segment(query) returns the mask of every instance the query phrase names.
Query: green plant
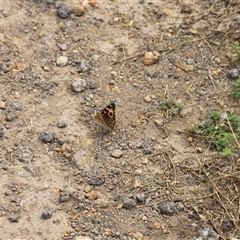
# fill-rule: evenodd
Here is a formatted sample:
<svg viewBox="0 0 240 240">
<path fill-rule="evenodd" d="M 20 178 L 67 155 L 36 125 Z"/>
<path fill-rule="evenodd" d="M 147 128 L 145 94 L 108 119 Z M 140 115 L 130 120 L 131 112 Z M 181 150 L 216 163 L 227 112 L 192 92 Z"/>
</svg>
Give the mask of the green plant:
<svg viewBox="0 0 240 240">
<path fill-rule="evenodd" d="M 234 83 L 236 84 L 233 84 L 231 91 L 231 95 L 232 93 L 234 97 L 239 98 L 240 98 L 240 79 L 239 79 Z"/>
<path fill-rule="evenodd" d="M 226 48 L 231 52 L 231 60 L 233 63 L 237 62 L 240 58 L 240 45 L 239 41 L 234 41 L 231 45 Z"/>
<path fill-rule="evenodd" d="M 240 132 L 240 118 L 237 116 L 233 114 L 223 114 L 219 111 L 218 110 L 214 110 L 210 112 L 210 114 L 206 117 L 209 119 L 207 124 L 203 126 L 199 124 L 195 124 L 193 130 L 195 133 L 200 134 L 209 138 L 210 139 L 210 143 L 214 145 L 218 151 L 222 151 L 222 155 L 226 156 L 231 154 L 232 150 L 236 144 L 236 140 L 238 136 L 238 132 Z"/>
<path fill-rule="evenodd" d="M 175 100 L 170 98 L 168 99 L 164 99 L 162 103 L 162 107 L 165 112 L 165 115 L 167 119 L 170 115 L 170 117 L 174 115 L 177 115 L 179 112 L 181 108 L 181 106 L 177 104 Z"/>
</svg>

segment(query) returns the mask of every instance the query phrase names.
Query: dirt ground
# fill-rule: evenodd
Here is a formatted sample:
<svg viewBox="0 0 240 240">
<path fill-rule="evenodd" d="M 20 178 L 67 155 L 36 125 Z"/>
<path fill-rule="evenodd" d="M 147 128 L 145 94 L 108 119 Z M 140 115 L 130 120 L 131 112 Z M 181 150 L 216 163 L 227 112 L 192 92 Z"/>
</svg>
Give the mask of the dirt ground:
<svg viewBox="0 0 240 240">
<path fill-rule="evenodd" d="M 50 240 L 61 239 L 91 240 L 110 239 L 132 240 L 183 239 L 230 239 L 235 240 L 240 239 L 239 215 L 240 211 L 239 151 L 235 151 L 231 156 L 224 157 L 207 143 L 206 139 L 190 133 L 194 124 L 202 122 L 209 110 L 218 109 L 224 112 L 231 111 L 240 116 L 239 103 L 229 95 L 234 81 L 227 76 L 230 69 L 240 68 L 239 61 L 234 67 L 229 59 L 226 48 L 233 40 L 240 37 L 239 1 L 180 0 L 88 1 L 69 0 L 58 2 L 51 0 L 43 1 L 7 0 L 0 2 L 0 119 L 1 154 L 0 163 L 1 184 L 0 189 L 0 239 L 46 239 Z M 113 101 L 116 106 L 116 125 L 112 132 L 104 131 L 95 121 L 94 115 Z M 181 109 L 180 114 L 172 116 L 162 108 L 164 99 L 175 99 Z M 150 58 L 146 59 L 146 52 L 150 52 Z"/>
</svg>

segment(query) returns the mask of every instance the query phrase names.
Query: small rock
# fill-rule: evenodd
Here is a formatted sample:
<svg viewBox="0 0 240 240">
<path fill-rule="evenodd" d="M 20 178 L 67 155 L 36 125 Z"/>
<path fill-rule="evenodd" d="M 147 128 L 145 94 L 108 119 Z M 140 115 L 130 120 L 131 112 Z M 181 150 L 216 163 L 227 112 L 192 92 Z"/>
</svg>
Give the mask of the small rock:
<svg viewBox="0 0 240 240">
<path fill-rule="evenodd" d="M 71 86 L 73 91 L 80 93 L 81 92 L 87 89 L 87 84 L 85 80 L 81 78 L 75 78 L 73 81 Z"/>
<path fill-rule="evenodd" d="M 192 113 L 192 107 L 185 107 L 181 109 L 180 112 L 180 116 L 183 118 L 187 117 L 185 116 L 190 116 Z"/>
<path fill-rule="evenodd" d="M 167 215 L 171 216 L 175 214 L 176 212 L 176 210 L 174 202 L 168 201 L 164 202 L 163 202 L 159 204 L 158 208 L 160 209 L 161 213 Z"/>
<path fill-rule="evenodd" d="M 117 72 L 115 71 L 111 71 L 111 74 L 114 79 L 117 75 Z"/>
<path fill-rule="evenodd" d="M 158 56 L 154 55 L 154 53 L 152 52 L 146 52 L 146 53 L 143 60 L 144 65 L 151 65 L 157 62 L 158 60 Z"/>
<path fill-rule="evenodd" d="M 123 154 L 123 152 L 121 150 L 117 149 L 116 149 L 112 151 L 111 156 L 115 157 L 116 158 L 120 158 Z"/>
<path fill-rule="evenodd" d="M 2 139 L 4 135 L 4 128 L 2 127 L 0 127 L 0 139 Z"/>
<path fill-rule="evenodd" d="M 184 204 L 181 202 L 177 202 L 176 205 L 177 210 L 179 211 L 183 211 L 184 209 Z"/>
<path fill-rule="evenodd" d="M 183 13 L 191 14 L 193 10 L 192 6 L 188 4 L 183 4 L 181 10 L 182 14 Z"/>
<path fill-rule="evenodd" d="M 7 10 L 4 10 L 3 9 L 2 14 L 4 17 L 8 17 L 9 13 Z"/>
<path fill-rule="evenodd" d="M 58 126 L 59 128 L 63 128 L 67 126 L 68 125 L 68 121 L 65 119 L 61 119 L 60 121 L 59 119 Z"/>
<path fill-rule="evenodd" d="M 104 179 L 103 179 L 99 177 L 94 177 L 96 176 L 92 177 L 92 178 L 87 180 L 87 183 L 90 185 L 96 186 L 100 186 L 105 183 Z"/>
<path fill-rule="evenodd" d="M 133 233 L 133 238 L 137 240 L 143 240 L 144 238 L 143 234 L 140 232 L 137 232 Z"/>
<path fill-rule="evenodd" d="M 9 221 L 12 222 L 18 222 L 18 221 L 20 217 L 20 216 L 15 214 L 11 214 L 9 218 Z"/>
<path fill-rule="evenodd" d="M 47 209 L 43 211 L 41 217 L 44 219 L 48 219 L 52 217 L 52 211 L 48 209 Z"/>
<path fill-rule="evenodd" d="M 110 80 L 109 83 L 109 85 L 115 85 L 117 83 L 113 80 Z"/>
<path fill-rule="evenodd" d="M 187 138 L 188 142 L 191 142 L 189 143 L 193 142 L 193 138 L 192 137 L 189 137 Z"/>
<path fill-rule="evenodd" d="M 85 60 L 82 60 L 78 69 L 79 74 L 80 73 L 84 73 L 87 72 L 91 70 L 92 66 L 90 62 Z"/>
<path fill-rule="evenodd" d="M 148 95 L 144 97 L 144 101 L 148 103 L 152 101 L 151 97 Z"/>
<path fill-rule="evenodd" d="M 4 171 L 8 170 L 8 168 L 5 164 L 2 168 Z"/>
<path fill-rule="evenodd" d="M 13 110 L 17 110 L 21 111 L 22 109 L 22 107 L 20 103 L 16 102 L 12 103 L 12 108 Z"/>
<path fill-rule="evenodd" d="M 236 68 L 234 68 L 230 70 L 229 69 L 228 76 L 230 79 L 234 79 L 238 78 L 239 74 L 239 70 Z"/>
<path fill-rule="evenodd" d="M 132 199 L 128 198 L 130 199 L 128 199 L 123 202 L 123 206 L 122 207 L 126 209 L 131 209 L 135 207 L 136 207 L 136 202 Z"/>
<path fill-rule="evenodd" d="M 153 148 L 151 146 L 144 144 L 143 145 L 142 143 L 141 148 L 143 148 L 143 153 L 147 155 L 152 153 L 153 152 Z"/>
<path fill-rule="evenodd" d="M 202 240 L 206 239 L 217 240 L 220 238 L 219 236 L 214 229 L 210 226 L 209 225 L 205 225 L 204 228 L 204 229 L 199 230 L 199 234 L 200 236 L 194 239 L 197 240 Z"/>
<path fill-rule="evenodd" d="M 59 48 L 63 51 L 67 50 L 68 48 L 66 44 L 58 44 Z"/>
<path fill-rule="evenodd" d="M 56 62 L 58 66 L 66 66 L 68 63 L 68 57 L 66 56 L 62 56 L 58 57 L 58 58 Z"/>
<path fill-rule="evenodd" d="M 73 4 L 75 5 L 71 8 L 71 12 L 75 14 L 75 15 L 79 17 L 84 15 L 85 9 L 82 5 L 78 4 L 80 5 L 77 5 Z"/>
<path fill-rule="evenodd" d="M 63 136 L 57 139 L 59 144 L 63 145 L 64 143 L 68 143 L 69 142 L 69 138 L 65 136 Z"/>
<path fill-rule="evenodd" d="M 0 107 L 1 109 L 5 109 L 6 107 L 6 102 L 1 101 L 0 103 Z"/>
<path fill-rule="evenodd" d="M 76 240 L 94 240 L 92 238 L 85 236 L 80 236 L 76 237 Z"/>
<path fill-rule="evenodd" d="M 60 203 L 69 201 L 71 197 L 71 193 L 67 191 L 62 191 L 64 192 L 60 192 L 59 201 Z"/>
<path fill-rule="evenodd" d="M 44 142 L 52 142 L 54 135 L 53 133 L 49 132 L 44 132 L 40 133 L 40 139 Z"/>
<path fill-rule="evenodd" d="M 91 89 L 96 89 L 97 87 L 97 82 L 92 80 L 91 82 L 90 80 L 89 87 Z"/>
<path fill-rule="evenodd" d="M 93 191 L 89 192 L 85 194 L 86 198 L 93 200 L 95 200 L 99 198 L 100 196 L 100 194 L 96 191 Z"/>
<path fill-rule="evenodd" d="M 158 229 L 162 229 L 162 226 L 160 222 L 154 222 L 154 225 L 155 229 L 160 230 Z"/>
<path fill-rule="evenodd" d="M 161 119 L 154 119 L 154 124 L 158 127 L 162 127 L 163 125 L 163 120 Z"/>
<path fill-rule="evenodd" d="M 146 197 L 144 193 L 138 193 L 140 194 L 136 194 L 134 197 L 134 199 L 137 204 L 141 204 L 145 202 Z"/>
<path fill-rule="evenodd" d="M 70 12 L 67 6 L 65 5 L 61 5 L 57 10 L 57 12 L 60 18 L 61 18 L 65 19 L 69 17 Z"/>
<path fill-rule="evenodd" d="M 221 63 L 221 59 L 217 57 L 215 57 L 214 60 L 215 63 L 220 64 Z"/>
</svg>

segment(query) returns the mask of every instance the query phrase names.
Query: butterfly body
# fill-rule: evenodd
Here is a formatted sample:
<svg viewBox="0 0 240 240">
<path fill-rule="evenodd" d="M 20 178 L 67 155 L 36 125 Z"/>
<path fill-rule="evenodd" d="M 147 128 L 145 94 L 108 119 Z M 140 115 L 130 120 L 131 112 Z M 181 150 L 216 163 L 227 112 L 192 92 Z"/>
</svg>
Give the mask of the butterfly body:
<svg viewBox="0 0 240 240">
<path fill-rule="evenodd" d="M 115 123 L 115 109 L 116 107 L 114 103 L 111 103 L 100 112 L 96 114 L 95 118 L 98 124 L 102 126 L 105 129 L 109 131 L 112 131 L 114 129 Z"/>
</svg>

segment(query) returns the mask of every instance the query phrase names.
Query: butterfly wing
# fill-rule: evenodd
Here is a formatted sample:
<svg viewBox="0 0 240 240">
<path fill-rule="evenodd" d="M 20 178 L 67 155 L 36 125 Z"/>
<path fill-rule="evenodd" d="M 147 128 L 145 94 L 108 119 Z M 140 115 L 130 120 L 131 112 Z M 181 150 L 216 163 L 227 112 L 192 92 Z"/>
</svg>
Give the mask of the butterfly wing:
<svg viewBox="0 0 240 240">
<path fill-rule="evenodd" d="M 111 131 L 114 129 L 115 123 L 115 109 L 116 107 L 114 103 L 110 104 L 107 107 L 103 109 L 101 113 L 98 113 L 95 117 L 95 118 L 100 126 L 101 125 L 104 129 Z"/>
</svg>

